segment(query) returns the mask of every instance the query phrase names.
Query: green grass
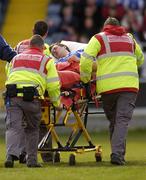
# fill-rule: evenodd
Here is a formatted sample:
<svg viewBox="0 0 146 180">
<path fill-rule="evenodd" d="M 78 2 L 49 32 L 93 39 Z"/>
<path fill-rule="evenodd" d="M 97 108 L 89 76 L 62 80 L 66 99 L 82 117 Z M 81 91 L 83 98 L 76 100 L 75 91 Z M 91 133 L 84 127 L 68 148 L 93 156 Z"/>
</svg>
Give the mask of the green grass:
<svg viewBox="0 0 146 180">
<path fill-rule="evenodd" d="M 75 166 L 69 166 L 68 161 L 70 153 L 66 152 L 61 153 L 61 163 L 51 164 L 53 163 L 44 164 L 43 163 L 44 167 L 40 169 L 28 169 L 25 165 L 21 165 L 17 162 L 15 163 L 15 167 L 11 169 L 4 168 L 5 154 L 5 148 L 4 139 L 0 139 L 0 180 L 10 180 L 14 179 L 27 180 L 33 180 L 31 179 L 38 180 L 43 179 L 43 180 L 47 179 L 52 180 L 98 180 L 96 179 L 105 180 L 146 180 L 146 130 L 130 132 L 127 139 L 127 152 L 126 156 L 127 164 L 124 166 L 115 166 L 110 164 L 109 161 L 110 149 L 110 145 L 108 140 L 108 136 L 107 132 L 99 132 L 91 135 L 93 142 L 97 143 L 102 145 L 103 151 L 103 162 L 95 163 L 94 152 L 85 153 L 81 154 L 77 154 L 76 158 L 76 162 L 77 162 Z M 84 146 L 85 144 L 84 139 L 80 138 L 79 143 L 83 142 Z M 64 140 L 66 136 L 62 136 Z M 40 155 L 39 160 L 41 163 Z"/>
</svg>

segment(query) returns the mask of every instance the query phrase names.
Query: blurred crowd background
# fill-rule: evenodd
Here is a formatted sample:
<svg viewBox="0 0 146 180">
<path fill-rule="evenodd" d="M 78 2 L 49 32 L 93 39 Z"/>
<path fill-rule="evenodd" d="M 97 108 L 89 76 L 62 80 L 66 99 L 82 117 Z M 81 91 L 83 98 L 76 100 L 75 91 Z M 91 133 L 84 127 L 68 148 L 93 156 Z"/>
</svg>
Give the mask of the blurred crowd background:
<svg viewBox="0 0 146 180">
<path fill-rule="evenodd" d="M 93 35 L 101 30 L 103 23 L 107 17 L 111 16 L 116 18 L 126 27 L 127 31 L 132 33 L 137 40 L 144 44 L 144 48 L 146 49 L 145 41 L 146 39 L 146 0 L 52 0 L 48 0 L 48 4 L 46 17 L 46 21 L 49 27 L 49 32 L 46 41 L 50 44 L 63 39 L 66 40 L 76 41 L 80 42 L 87 43 L 91 37 Z M 0 24 L 2 25 L 9 0 L 0 0 Z"/>
<path fill-rule="evenodd" d="M 48 6 L 46 20 L 49 26 L 49 32 L 47 40 L 49 44 L 50 43 L 58 41 L 63 39 L 75 41 L 87 43 L 91 36 L 100 31 L 103 24 L 106 18 L 110 16 L 115 17 L 121 22 L 121 25 L 124 25 L 127 29 L 127 31 L 132 33 L 138 41 L 145 42 L 146 38 L 146 0 L 52 0 Z"/>
</svg>

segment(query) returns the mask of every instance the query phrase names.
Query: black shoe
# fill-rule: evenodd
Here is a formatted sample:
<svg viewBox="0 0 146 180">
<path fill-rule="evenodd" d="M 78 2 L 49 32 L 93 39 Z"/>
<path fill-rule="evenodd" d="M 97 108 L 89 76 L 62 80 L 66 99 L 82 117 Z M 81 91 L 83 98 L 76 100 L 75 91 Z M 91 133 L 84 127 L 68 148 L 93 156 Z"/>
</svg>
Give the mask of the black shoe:
<svg viewBox="0 0 146 180">
<path fill-rule="evenodd" d="M 124 158 L 122 158 L 116 154 L 112 154 L 111 157 L 111 163 L 117 165 L 125 165 L 125 161 Z"/>
<path fill-rule="evenodd" d="M 12 155 L 8 155 L 4 165 L 5 165 L 6 168 L 13 168 L 14 164 L 14 156 Z"/>
<path fill-rule="evenodd" d="M 24 152 L 20 154 L 19 159 L 19 163 L 21 164 L 25 164 L 26 162 L 26 152 Z"/>
<path fill-rule="evenodd" d="M 37 163 L 35 164 L 27 164 L 27 167 L 32 168 L 41 168 L 43 166 L 41 164 Z"/>
</svg>

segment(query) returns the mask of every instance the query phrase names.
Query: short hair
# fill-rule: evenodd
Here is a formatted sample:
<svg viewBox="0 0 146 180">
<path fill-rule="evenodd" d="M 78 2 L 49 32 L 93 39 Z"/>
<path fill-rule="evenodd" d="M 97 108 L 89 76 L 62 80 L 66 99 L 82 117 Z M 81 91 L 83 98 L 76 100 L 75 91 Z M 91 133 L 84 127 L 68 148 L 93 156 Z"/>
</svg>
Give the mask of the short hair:
<svg viewBox="0 0 146 180">
<path fill-rule="evenodd" d="M 42 48 L 44 46 L 44 42 L 43 38 L 39 35 L 33 35 L 30 40 L 30 47 L 35 47 Z"/>
<path fill-rule="evenodd" d="M 118 21 L 119 20 L 113 17 L 108 17 L 104 23 L 104 27 L 106 25 L 111 25 L 120 26 L 120 22 Z"/>
<path fill-rule="evenodd" d="M 63 44 L 59 42 L 57 42 L 53 44 L 49 46 L 50 53 L 51 51 L 55 44 L 56 45 L 57 45 L 61 47 L 65 47 L 65 48 L 69 53 L 70 51 L 70 50 L 67 45 Z"/>
<path fill-rule="evenodd" d="M 46 22 L 42 20 L 38 21 L 36 21 L 34 25 L 33 34 L 37 34 L 41 36 L 44 36 L 48 31 L 48 26 Z"/>
</svg>

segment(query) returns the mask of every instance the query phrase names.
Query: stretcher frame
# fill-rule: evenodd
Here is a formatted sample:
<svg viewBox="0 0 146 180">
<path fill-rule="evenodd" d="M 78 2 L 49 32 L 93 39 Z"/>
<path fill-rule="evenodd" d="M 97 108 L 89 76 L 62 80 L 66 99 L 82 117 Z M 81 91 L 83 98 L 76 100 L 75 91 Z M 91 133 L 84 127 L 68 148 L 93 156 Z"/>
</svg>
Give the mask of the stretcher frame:
<svg viewBox="0 0 146 180">
<path fill-rule="evenodd" d="M 38 152 L 42 153 L 53 152 L 54 152 L 54 157 L 53 159 L 54 163 L 59 162 L 60 162 L 60 152 L 71 152 L 70 156 L 69 157 L 69 165 L 74 165 L 76 164 L 76 160 L 75 158 L 77 154 L 82 154 L 88 152 L 95 151 L 95 158 L 96 162 L 98 162 L 102 161 L 102 150 L 101 145 L 94 145 L 90 136 L 86 128 L 89 113 L 90 114 L 95 114 L 104 113 L 102 112 L 89 112 L 89 105 L 90 101 L 87 99 L 81 99 L 76 102 L 74 100 L 72 104 L 68 109 L 67 108 L 65 114 L 62 113 L 65 111 L 56 111 L 56 110 L 48 100 L 47 98 L 44 102 L 46 103 L 42 106 L 43 118 L 42 116 L 43 122 L 43 124 L 47 127 L 48 131 L 46 135 L 43 137 L 38 146 Z M 64 145 L 61 142 L 58 133 L 56 132 L 56 128 L 59 127 L 63 127 L 61 126 L 67 127 L 72 129 L 67 141 L 66 141 Z M 45 145 L 48 140 L 52 135 L 52 139 L 57 145 L 57 147 L 48 148 L 47 149 Z M 82 134 L 83 134 L 88 145 L 76 145 L 79 139 Z M 69 123 L 69 118 L 72 114 L 74 118 L 74 122 Z M 73 94 L 71 90 L 68 95 L 72 98 L 73 98 Z M 62 116 L 62 123 L 60 123 L 60 120 Z M 77 107 L 80 106 L 80 108 Z"/>
</svg>

